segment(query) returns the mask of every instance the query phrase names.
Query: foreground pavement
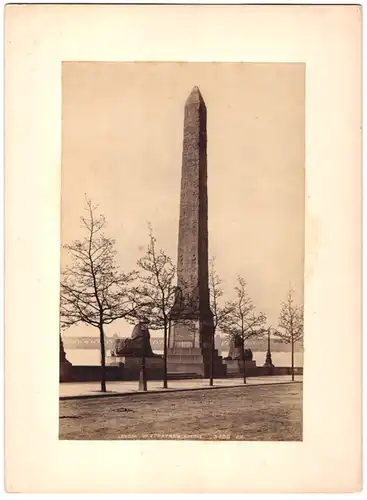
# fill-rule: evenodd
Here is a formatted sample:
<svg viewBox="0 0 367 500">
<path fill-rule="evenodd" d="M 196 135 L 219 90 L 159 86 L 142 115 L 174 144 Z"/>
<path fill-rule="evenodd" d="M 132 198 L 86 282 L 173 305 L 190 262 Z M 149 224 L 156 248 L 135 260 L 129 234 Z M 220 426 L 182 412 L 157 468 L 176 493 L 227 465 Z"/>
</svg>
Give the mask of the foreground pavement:
<svg viewBox="0 0 367 500">
<path fill-rule="evenodd" d="M 168 381 L 168 388 L 164 390 L 162 381 L 148 381 L 147 388 L 147 392 L 142 392 L 138 390 L 138 381 L 115 381 L 107 382 L 107 392 L 103 394 L 100 390 L 100 383 L 96 382 L 84 382 L 60 383 L 59 388 L 59 395 L 61 400 L 102 397 L 122 396 L 124 395 L 158 393 L 197 390 L 213 390 L 223 388 L 244 387 L 242 378 L 230 378 L 226 379 L 214 379 L 214 386 L 209 386 L 209 379 L 197 379 L 175 380 Z M 248 378 L 246 385 L 251 386 L 255 385 L 286 384 L 292 382 L 290 375 L 284 376 L 274 376 L 252 377 Z M 303 378 L 302 376 L 295 376 L 295 382 L 301 382 Z"/>
<path fill-rule="evenodd" d="M 253 384 L 207 390 L 203 389 L 182 391 L 172 390 L 164 394 L 155 390 L 144 394 L 132 393 L 119 397 L 95 398 L 97 397 L 76 398 L 59 402 L 59 438 L 70 440 L 212 440 L 273 441 L 302 441 L 302 383 L 288 383 Z"/>
</svg>

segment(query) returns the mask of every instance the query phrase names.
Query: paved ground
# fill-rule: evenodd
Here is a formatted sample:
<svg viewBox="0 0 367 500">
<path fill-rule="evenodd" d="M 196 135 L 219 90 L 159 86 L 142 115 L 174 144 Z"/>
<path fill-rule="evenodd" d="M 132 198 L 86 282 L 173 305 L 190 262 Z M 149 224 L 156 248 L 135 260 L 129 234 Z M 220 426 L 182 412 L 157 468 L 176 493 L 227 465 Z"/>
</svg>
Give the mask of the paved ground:
<svg viewBox="0 0 367 500">
<path fill-rule="evenodd" d="M 213 387 L 210 387 L 208 379 L 186 380 L 176 380 L 168 381 L 169 389 L 163 389 L 162 381 L 152 381 L 148 382 L 148 392 L 159 391 L 170 392 L 180 390 L 207 388 L 212 390 L 216 387 L 233 387 L 238 386 L 242 387 L 244 381 L 240 378 L 234 378 L 232 379 L 215 379 Z M 82 383 L 60 383 L 60 399 L 65 399 L 73 397 L 86 396 L 98 396 L 103 394 L 100 391 L 100 384 L 97 382 L 86 382 Z M 138 392 L 138 381 L 115 381 L 113 382 L 107 382 L 107 395 L 111 396 L 119 394 L 129 394 Z M 269 376 L 267 377 L 253 377 L 247 378 L 247 385 L 258 385 L 271 384 L 288 383 L 292 380 L 290 376 Z M 296 376 L 295 381 L 302 381 L 302 376 Z"/>
<path fill-rule="evenodd" d="M 265 441 L 302 441 L 302 383 L 296 382 L 286 384 L 252 385 L 214 390 L 202 390 L 162 393 L 152 392 L 144 395 L 132 394 L 121 397 L 78 399 L 60 401 L 60 439 L 74 440 L 174 439 L 230 440 Z"/>
</svg>

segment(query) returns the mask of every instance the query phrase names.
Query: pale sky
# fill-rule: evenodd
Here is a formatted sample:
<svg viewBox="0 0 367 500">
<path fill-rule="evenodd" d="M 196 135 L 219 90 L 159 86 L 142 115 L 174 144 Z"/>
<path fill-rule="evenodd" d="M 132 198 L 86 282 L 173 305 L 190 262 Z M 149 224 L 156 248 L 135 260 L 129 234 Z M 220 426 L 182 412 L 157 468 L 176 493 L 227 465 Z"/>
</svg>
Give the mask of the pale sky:
<svg viewBox="0 0 367 500">
<path fill-rule="evenodd" d="M 84 210 L 85 193 L 98 205 L 108 220 L 106 234 L 116 239 L 119 263 L 124 270 L 132 270 L 138 258 L 142 256 L 148 243 L 147 222 L 151 222 L 159 245 L 177 262 L 177 246 L 184 104 L 193 86 L 198 85 L 207 107 L 208 158 L 209 254 L 216 257 L 218 272 L 224 281 L 225 296 L 232 299 L 236 274 L 241 274 L 248 282 L 248 291 L 258 309 L 268 314 L 268 325 L 276 326 L 281 301 L 285 299 L 290 283 L 294 287 L 298 304 L 303 302 L 304 253 L 305 127 L 305 69 L 304 64 L 200 63 L 78 63 L 63 63 L 62 212 L 62 243 L 69 243 L 82 235 L 78 220 Z M 106 333 L 129 336 L 133 328 L 121 321 L 110 326 Z M 65 335 L 98 335 L 98 331 L 91 327 L 73 327 Z"/>
</svg>

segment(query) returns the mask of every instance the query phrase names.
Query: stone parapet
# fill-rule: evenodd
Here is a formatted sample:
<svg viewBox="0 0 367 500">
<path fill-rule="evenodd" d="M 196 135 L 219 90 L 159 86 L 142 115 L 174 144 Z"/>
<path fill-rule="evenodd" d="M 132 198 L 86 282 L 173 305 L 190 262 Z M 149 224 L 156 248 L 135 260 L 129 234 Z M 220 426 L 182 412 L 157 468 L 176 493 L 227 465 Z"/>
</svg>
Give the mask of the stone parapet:
<svg viewBox="0 0 367 500">
<path fill-rule="evenodd" d="M 244 365 L 247 371 L 253 370 L 256 366 L 256 362 L 252 360 L 245 360 L 247 361 L 239 360 L 224 360 L 224 362 L 227 368 L 227 374 L 230 376 L 236 374 L 243 374 L 244 372 Z"/>
<path fill-rule="evenodd" d="M 139 380 L 141 361 L 140 357 L 131 356 L 119 357 L 111 356 L 106 359 L 106 363 L 110 366 L 119 366 L 123 371 L 123 380 Z M 164 360 L 160 357 L 145 357 L 145 364 L 147 380 L 163 380 L 164 372 Z"/>
</svg>

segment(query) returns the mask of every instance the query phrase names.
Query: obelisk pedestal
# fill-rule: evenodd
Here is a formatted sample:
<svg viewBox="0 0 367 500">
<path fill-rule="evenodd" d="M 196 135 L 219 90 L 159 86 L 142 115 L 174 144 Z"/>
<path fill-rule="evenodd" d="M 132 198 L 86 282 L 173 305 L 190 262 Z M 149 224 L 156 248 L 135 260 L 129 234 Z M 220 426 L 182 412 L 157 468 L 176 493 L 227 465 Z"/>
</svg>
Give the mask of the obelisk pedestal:
<svg viewBox="0 0 367 500">
<path fill-rule="evenodd" d="M 208 279 L 208 209 L 207 186 L 207 150 L 206 107 L 198 87 L 194 87 L 186 102 L 185 109 L 183 143 L 180 208 L 177 272 L 177 291 L 174 305 L 171 311 L 171 321 L 170 338 L 167 361 L 168 372 L 196 374 L 205 377 L 209 376 L 213 329 L 213 317 L 210 309 Z M 224 376 L 226 368 L 216 350 L 214 362 L 216 376 Z"/>
<path fill-rule="evenodd" d="M 73 377 L 72 370 L 72 364 L 67 360 L 62 339 L 60 334 L 59 333 L 60 347 L 60 353 L 59 351 L 60 356 L 59 375 L 59 382 L 68 382 L 72 381 Z"/>
</svg>

